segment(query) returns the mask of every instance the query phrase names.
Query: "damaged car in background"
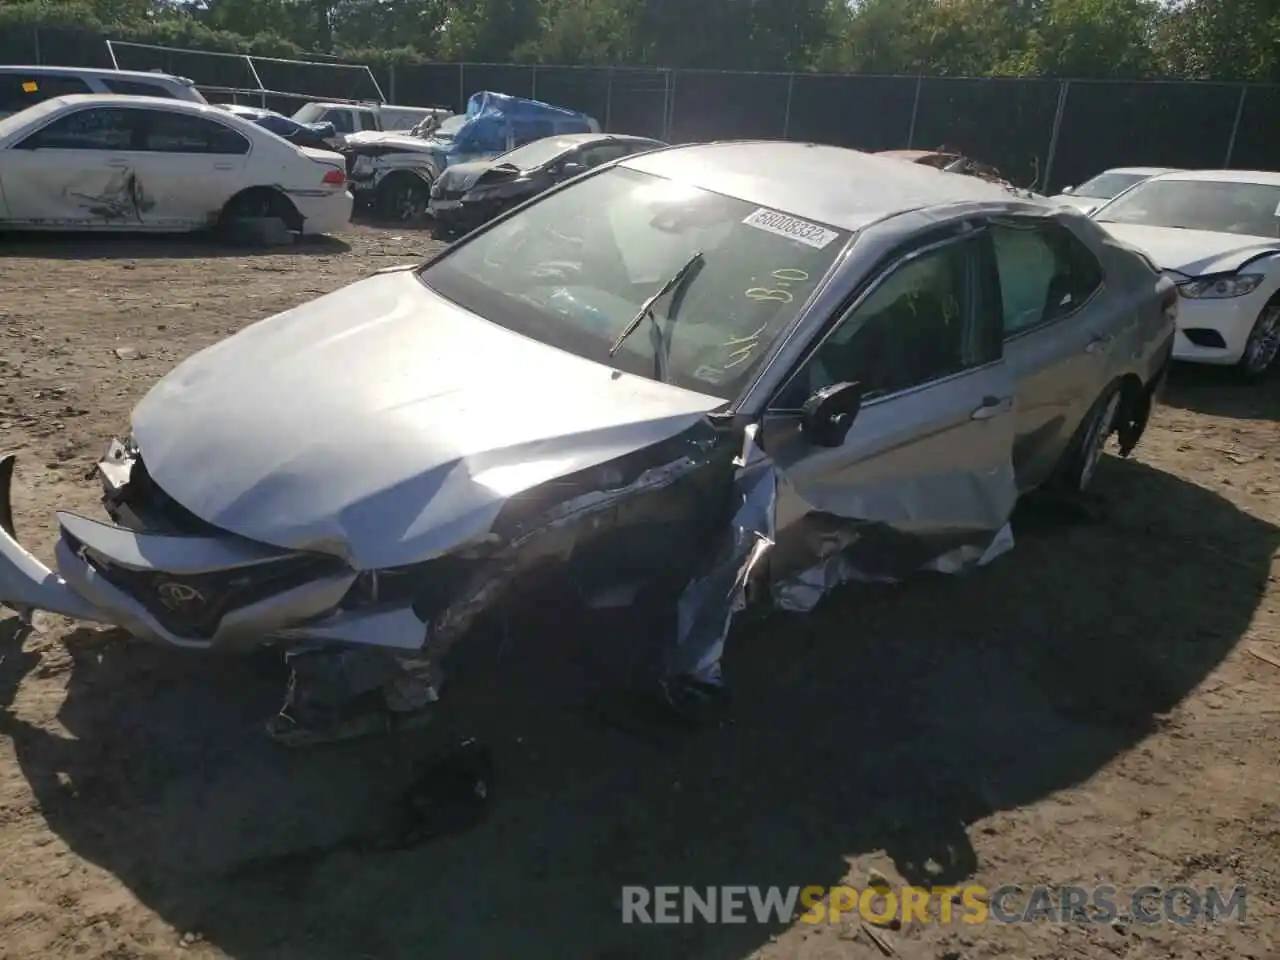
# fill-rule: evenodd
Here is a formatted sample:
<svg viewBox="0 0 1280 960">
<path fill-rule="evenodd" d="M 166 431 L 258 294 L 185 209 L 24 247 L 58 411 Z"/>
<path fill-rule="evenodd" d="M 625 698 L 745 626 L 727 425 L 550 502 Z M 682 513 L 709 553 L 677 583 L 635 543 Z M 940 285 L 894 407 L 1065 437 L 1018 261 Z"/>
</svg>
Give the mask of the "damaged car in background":
<svg viewBox="0 0 1280 960">
<path fill-rule="evenodd" d="M 546 137 L 500 155 L 490 161 L 476 161 L 451 165 L 436 180 L 431 189 L 429 209 L 438 236 L 444 237 L 465 232 L 559 183 L 595 167 L 630 155 L 661 148 L 668 144 L 646 138 L 598 133 Z"/>
<path fill-rule="evenodd" d="M 73 95 L 53 98 L 0 121 L 0 226 L 28 230 L 87 230 L 180 232 L 227 228 L 247 218 L 278 218 L 289 233 L 330 234 L 349 223 L 353 203 L 340 153 L 297 146 L 247 120 L 210 105 L 170 99 L 121 95 Z"/>
<path fill-rule="evenodd" d="M 358 201 L 374 208 L 380 218 L 403 223 L 421 218 L 427 211 L 432 185 L 445 170 L 456 164 L 488 159 L 544 137 L 577 133 L 600 132 L 599 124 L 587 115 L 541 102 L 486 91 L 471 95 L 465 112 L 413 132 L 364 131 L 348 135 L 344 150 L 349 178 Z"/>
<path fill-rule="evenodd" d="M 143 639 L 199 649 L 278 643 L 298 659 L 334 667 L 295 676 L 276 736 L 300 744 L 333 713 L 307 714 L 298 691 L 321 674 L 349 702 L 380 691 L 378 730 L 398 728 L 390 717 L 429 710 L 451 663 L 449 653 L 482 616 L 549 582 L 570 584 L 587 605 L 619 593 L 633 596 L 638 621 L 662 617 L 659 691 L 681 711 L 717 699 L 724 641 L 734 616 L 752 601 L 803 612 L 845 580 L 897 580 L 923 568 L 955 573 L 1010 548 L 1009 516 L 1019 495 L 1048 483 L 1074 492 L 1089 486 L 1110 435 L 1126 455 L 1140 439 L 1171 352 L 1177 299 L 1172 283 L 1078 212 L 1020 200 L 999 186 L 839 148 L 783 142 L 733 142 L 668 148 L 604 164 L 496 219 L 421 265 L 387 270 L 249 327 L 177 365 L 133 410 L 131 437 L 113 443 L 99 467 L 109 520 L 60 511 L 55 571 L 19 543 L 8 506 L 12 456 L 0 462 L 0 601 L 25 614 L 38 609 L 120 626 Z M 398 698 L 407 677 L 420 683 L 412 704 Z"/>
</svg>

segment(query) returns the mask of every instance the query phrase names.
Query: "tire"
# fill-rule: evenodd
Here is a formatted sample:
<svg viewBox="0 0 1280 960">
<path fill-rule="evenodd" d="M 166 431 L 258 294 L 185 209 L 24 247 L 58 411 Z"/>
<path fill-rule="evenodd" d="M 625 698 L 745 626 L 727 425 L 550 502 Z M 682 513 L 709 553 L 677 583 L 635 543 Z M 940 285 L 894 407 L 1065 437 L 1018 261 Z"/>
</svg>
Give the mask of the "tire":
<svg viewBox="0 0 1280 960">
<path fill-rule="evenodd" d="M 429 186 L 414 174 L 398 173 L 391 175 L 384 179 L 377 189 L 376 206 L 379 218 L 390 222 L 405 223 L 423 219 L 426 213 L 429 199 Z"/>
<path fill-rule="evenodd" d="M 291 201 L 278 191 L 264 187 L 257 187 L 243 191 L 230 199 L 224 207 L 219 217 L 218 232 L 226 236 L 235 220 L 266 218 L 277 218 L 283 221 L 287 229 L 294 232 L 300 232 L 302 227 L 301 218 Z"/>
<path fill-rule="evenodd" d="M 1251 331 L 1242 356 L 1238 364 L 1239 373 L 1247 380 L 1257 380 L 1263 378 L 1276 369 L 1277 361 L 1280 357 L 1280 299 L 1274 299 L 1264 307 Z"/>
<path fill-rule="evenodd" d="M 1058 492 L 1076 494 L 1084 493 L 1092 482 L 1107 441 L 1116 426 L 1122 400 L 1121 386 L 1117 383 L 1112 385 L 1097 399 L 1083 419 L 1064 454 L 1051 484 Z"/>
</svg>

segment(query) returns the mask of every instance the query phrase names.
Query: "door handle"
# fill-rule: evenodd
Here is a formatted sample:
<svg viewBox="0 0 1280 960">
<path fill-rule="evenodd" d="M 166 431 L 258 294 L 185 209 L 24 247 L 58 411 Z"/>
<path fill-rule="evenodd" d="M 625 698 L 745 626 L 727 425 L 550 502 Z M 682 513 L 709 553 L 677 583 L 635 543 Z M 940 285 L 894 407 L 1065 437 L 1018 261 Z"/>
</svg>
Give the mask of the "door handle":
<svg viewBox="0 0 1280 960">
<path fill-rule="evenodd" d="M 1013 397 L 1006 397 L 988 396 L 983 398 L 983 403 L 971 413 L 971 420 L 987 420 L 1012 411 Z"/>
<path fill-rule="evenodd" d="M 1085 346 L 1085 352 L 1092 354 L 1097 352 L 1111 343 L 1114 339 L 1114 335 L 1093 335 Z"/>
<path fill-rule="evenodd" d="M 235 164 L 230 162 L 216 162 L 214 165 L 214 169 L 219 170 L 231 170 L 235 168 Z"/>
<path fill-rule="evenodd" d="M 121 168 L 130 166 L 129 160 L 121 158 L 111 158 L 106 161 L 106 165 L 110 167 Z"/>
</svg>

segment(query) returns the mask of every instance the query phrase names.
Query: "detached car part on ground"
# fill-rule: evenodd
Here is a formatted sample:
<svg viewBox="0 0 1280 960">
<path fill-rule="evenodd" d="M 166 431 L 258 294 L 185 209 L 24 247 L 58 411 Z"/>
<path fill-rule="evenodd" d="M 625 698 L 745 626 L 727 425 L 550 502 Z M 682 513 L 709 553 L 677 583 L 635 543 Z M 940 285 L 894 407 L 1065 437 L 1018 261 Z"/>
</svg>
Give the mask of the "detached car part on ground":
<svg viewBox="0 0 1280 960">
<path fill-rule="evenodd" d="M 599 124 L 587 115 L 544 103 L 482 91 L 470 97 L 465 113 L 446 119 L 424 136 L 407 133 L 360 132 L 347 137 L 346 146 L 347 169 L 357 200 L 373 206 L 382 218 L 395 221 L 409 221 L 421 218 L 427 211 L 431 186 L 444 171 L 455 164 L 488 159 L 547 136 L 599 132 Z"/>
<path fill-rule="evenodd" d="M 635 154 L 668 146 L 662 142 L 645 138 L 598 133 L 549 136 L 489 160 L 450 165 L 436 180 L 431 188 L 429 208 L 438 235 L 446 237 L 466 232 L 511 208 L 558 184 L 598 166 Z"/>
<path fill-rule="evenodd" d="M 1141 251 L 1174 281 L 1181 300 L 1174 357 L 1184 361 L 1232 366 L 1247 380 L 1273 374 L 1280 362 L 1280 173 L 1264 171 L 1179 171 L 1154 175 L 1129 188 L 1093 212 L 1091 217 L 1113 235 Z"/>
<path fill-rule="evenodd" d="M 830 146 L 741 142 L 666 148 L 597 168 L 497 219 L 418 267 L 394 268 L 252 326 L 182 362 L 134 408 L 131 439 L 115 441 L 99 467 L 109 521 L 60 512 L 55 573 L 18 544 L 8 508 L 12 457 L 0 462 L 0 599 L 25 614 L 37 608 L 123 627 L 143 639 L 200 649 L 277 643 L 289 650 L 295 679 L 274 733 L 290 744 L 396 727 L 429 713 L 452 649 L 482 616 L 549 582 L 568 585 L 589 606 L 629 593 L 640 621 L 667 613 L 661 689 L 681 707 L 720 687 L 722 647 L 734 616 L 751 601 L 807 611 L 839 582 L 899 579 L 924 568 L 954 573 L 1010 548 L 1009 516 L 1019 495 L 1045 484 L 1085 488 L 1113 431 L 1126 454 L 1140 438 L 1171 351 L 1177 298 L 1169 280 L 1078 212 L 1020 200 L 1001 187 Z"/>
<path fill-rule="evenodd" d="M 254 124 L 213 106 L 169 99 L 108 95 L 77 95 L 51 99 L 0 121 L 0 227 L 29 230 L 88 230 L 178 232 L 226 228 L 246 220 L 277 219 L 293 234 L 327 234 L 349 223 L 353 200 L 347 189 L 343 158 L 337 153 L 294 146 Z"/>
</svg>

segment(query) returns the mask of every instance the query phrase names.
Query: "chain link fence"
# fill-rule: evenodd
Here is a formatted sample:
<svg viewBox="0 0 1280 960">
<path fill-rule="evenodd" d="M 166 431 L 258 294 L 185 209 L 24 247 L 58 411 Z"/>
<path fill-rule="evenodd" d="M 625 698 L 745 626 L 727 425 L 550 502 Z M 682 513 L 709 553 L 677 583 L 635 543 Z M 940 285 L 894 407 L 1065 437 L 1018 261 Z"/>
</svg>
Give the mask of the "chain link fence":
<svg viewBox="0 0 1280 960">
<path fill-rule="evenodd" d="M 762 73 L 619 67 L 577 67 L 474 63 L 432 63 L 372 70 L 389 103 L 462 108 L 470 94 L 484 89 L 534 98 L 585 112 L 598 119 L 605 130 L 655 137 L 673 143 L 736 138 L 782 138 L 826 143 L 866 150 L 950 146 L 995 166 L 1017 184 L 1052 192 L 1113 166 L 1143 165 L 1197 168 L 1269 169 L 1280 165 L 1280 86 L 1190 81 L 1112 81 Z M 73 30 L 44 30 L 0 36 L 0 62 L 111 67 L 102 38 Z M 209 86 L 235 86 L 231 62 L 197 52 L 169 51 L 120 62 L 121 68 L 172 71 Z M 323 65 L 280 63 L 262 85 L 318 98 L 372 96 L 348 89 L 350 72 L 325 71 Z M 266 105 L 292 113 L 297 97 Z"/>
</svg>

